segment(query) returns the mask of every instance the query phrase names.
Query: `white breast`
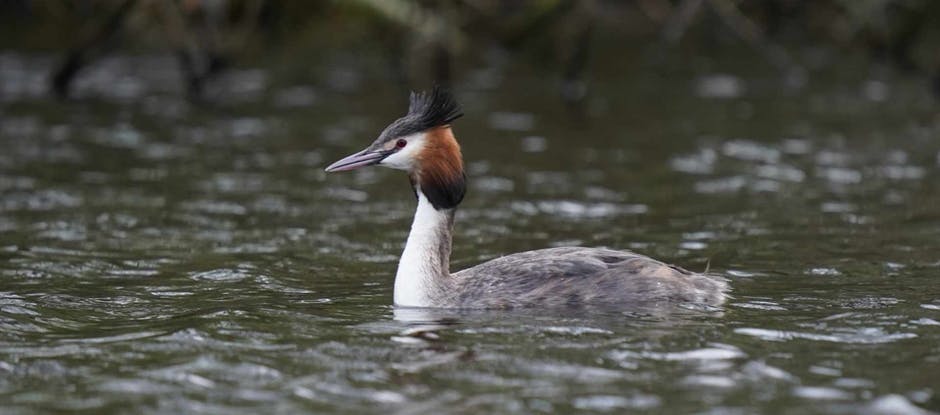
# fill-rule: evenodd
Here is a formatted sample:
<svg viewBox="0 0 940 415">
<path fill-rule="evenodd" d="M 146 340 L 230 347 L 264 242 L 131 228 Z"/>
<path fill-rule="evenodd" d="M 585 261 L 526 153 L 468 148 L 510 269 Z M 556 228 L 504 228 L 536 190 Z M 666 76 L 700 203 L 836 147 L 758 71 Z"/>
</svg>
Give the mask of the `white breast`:
<svg viewBox="0 0 940 415">
<path fill-rule="evenodd" d="M 449 278 L 448 259 L 440 257 L 442 243 L 450 243 L 442 239 L 450 237 L 451 213 L 436 210 L 424 195 L 417 189 L 418 205 L 414 219 L 397 271 L 394 287 L 394 304 L 403 306 L 426 307 L 432 305 L 431 301 L 442 278 Z M 449 257 L 449 248 L 446 253 Z"/>
</svg>

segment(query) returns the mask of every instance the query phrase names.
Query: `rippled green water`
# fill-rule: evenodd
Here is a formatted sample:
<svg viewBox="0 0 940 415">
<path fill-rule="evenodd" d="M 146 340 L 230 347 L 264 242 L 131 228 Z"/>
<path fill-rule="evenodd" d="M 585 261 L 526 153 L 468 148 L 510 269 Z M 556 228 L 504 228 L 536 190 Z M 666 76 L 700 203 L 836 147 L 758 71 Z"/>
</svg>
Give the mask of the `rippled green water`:
<svg viewBox="0 0 940 415">
<path fill-rule="evenodd" d="M 455 127 L 468 163 L 471 188 L 459 213 L 453 263 L 458 269 L 508 252 L 571 244 L 628 248 L 700 271 L 706 267 L 731 277 L 735 297 L 722 312 L 679 309 L 669 313 L 411 312 L 390 308 L 394 271 L 415 203 L 401 173 L 379 169 L 325 176 L 323 165 L 366 144 L 405 108 L 403 91 L 358 85 L 356 74 L 334 74 L 354 84 L 345 93 L 316 85 L 280 85 L 262 70 L 239 71 L 223 81 L 221 105 L 198 109 L 178 99 L 164 59 L 139 58 L 109 61 L 82 78 L 79 102 L 57 103 L 41 98 L 42 72 L 49 59 L 5 53 L 0 61 L 0 413 L 458 413 L 639 412 L 908 413 L 940 409 L 940 148 L 937 107 L 913 80 L 870 81 L 849 70 L 794 86 L 774 76 L 734 77 L 639 69 L 596 79 L 585 119 L 570 116 L 554 97 L 552 80 L 522 79 L 491 90 L 470 82 L 457 90 L 468 113 Z"/>
</svg>

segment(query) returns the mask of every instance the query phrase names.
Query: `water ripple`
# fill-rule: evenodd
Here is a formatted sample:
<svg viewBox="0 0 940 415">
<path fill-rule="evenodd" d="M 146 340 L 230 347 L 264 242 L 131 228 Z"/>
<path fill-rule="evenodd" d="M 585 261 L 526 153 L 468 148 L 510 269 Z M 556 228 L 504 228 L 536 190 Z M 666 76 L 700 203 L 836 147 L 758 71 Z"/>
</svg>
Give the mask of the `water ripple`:
<svg viewBox="0 0 940 415">
<path fill-rule="evenodd" d="M 766 329 L 745 327 L 733 330 L 735 333 L 755 337 L 769 341 L 786 341 L 800 339 L 828 342 L 858 344 L 874 344 L 889 343 L 918 337 L 916 333 L 905 333 L 901 332 L 893 333 L 885 332 L 882 328 L 873 327 L 854 329 L 846 329 L 842 332 L 829 334 Z"/>
</svg>

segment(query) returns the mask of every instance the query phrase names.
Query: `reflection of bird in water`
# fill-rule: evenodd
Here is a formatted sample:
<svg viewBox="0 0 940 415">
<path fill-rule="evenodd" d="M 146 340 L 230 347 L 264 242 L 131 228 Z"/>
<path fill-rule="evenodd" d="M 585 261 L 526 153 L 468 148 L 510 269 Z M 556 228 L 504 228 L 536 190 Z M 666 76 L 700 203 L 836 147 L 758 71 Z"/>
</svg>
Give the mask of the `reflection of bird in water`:
<svg viewBox="0 0 940 415">
<path fill-rule="evenodd" d="M 728 286 L 723 278 L 696 273 L 631 252 L 599 248 L 559 247 L 512 254 L 451 274 L 449 264 L 455 210 L 465 195 L 465 177 L 460 149 L 449 124 L 462 114 L 453 97 L 443 89 L 435 88 L 431 93 L 412 94 L 408 113 L 388 126 L 374 143 L 363 150 L 337 161 L 326 168 L 327 172 L 350 170 L 371 165 L 379 165 L 407 171 L 418 203 L 411 230 L 401 257 L 394 285 L 394 304 L 401 306 L 458 308 L 489 308 L 573 306 L 627 307 L 653 304 L 688 303 L 719 305 L 725 300 Z"/>
</svg>

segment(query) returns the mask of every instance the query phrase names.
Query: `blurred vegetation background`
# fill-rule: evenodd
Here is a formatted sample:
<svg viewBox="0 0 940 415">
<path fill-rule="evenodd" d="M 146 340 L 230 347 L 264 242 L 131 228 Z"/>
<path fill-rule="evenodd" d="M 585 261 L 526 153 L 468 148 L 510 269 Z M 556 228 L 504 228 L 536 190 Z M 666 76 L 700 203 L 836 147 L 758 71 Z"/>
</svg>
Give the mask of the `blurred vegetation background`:
<svg viewBox="0 0 940 415">
<path fill-rule="evenodd" d="M 815 70 L 854 55 L 863 74 L 875 66 L 922 80 L 924 88 L 940 98 L 940 2 L 933 0 L 340 0 L 283 1 L 250 0 L 0 0 L 0 48 L 22 52 L 47 52 L 55 57 L 45 80 L 48 93 L 63 98 L 73 96 L 74 80 L 84 69 L 113 54 L 167 53 L 177 61 L 181 92 L 198 101 L 206 98 L 206 86 L 225 71 L 242 66 L 263 66 L 294 82 L 317 82 L 343 91 L 386 82 L 412 89 L 436 83 L 470 82 L 481 88 L 498 88 L 501 71 L 520 65 L 538 75 L 557 78 L 557 94 L 565 103 L 577 106 L 589 93 L 592 79 L 599 73 L 619 70 L 607 57 L 614 57 L 628 63 L 635 59 L 653 67 L 665 56 L 747 56 L 763 63 L 762 70 L 779 72 L 789 82 L 800 83 Z M 329 61 L 335 69 L 325 74 L 314 69 Z M 335 71 L 337 64 L 357 71 Z"/>
</svg>

